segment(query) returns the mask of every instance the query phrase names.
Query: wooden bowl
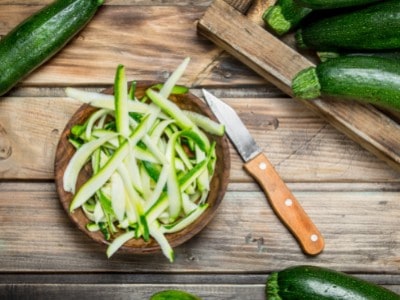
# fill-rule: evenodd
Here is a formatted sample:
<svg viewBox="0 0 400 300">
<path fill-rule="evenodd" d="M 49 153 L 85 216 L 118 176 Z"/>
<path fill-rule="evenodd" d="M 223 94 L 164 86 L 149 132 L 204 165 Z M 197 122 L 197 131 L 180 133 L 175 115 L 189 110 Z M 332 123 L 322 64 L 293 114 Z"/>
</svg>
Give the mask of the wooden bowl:
<svg viewBox="0 0 400 300">
<path fill-rule="evenodd" d="M 91 232 L 86 229 L 86 225 L 89 221 L 81 209 L 77 209 L 72 213 L 69 212 L 69 207 L 73 197 L 71 193 L 64 191 L 63 186 L 63 175 L 68 164 L 75 151 L 74 147 L 68 142 L 71 127 L 76 124 L 82 124 L 96 109 L 84 103 L 72 117 L 67 124 L 61 135 L 56 151 L 55 162 L 55 182 L 57 191 L 62 205 L 70 218 L 78 227 L 78 228 L 95 241 L 107 246 L 110 242 L 105 240 L 102 232 Z M 201 231 L 211 220 L 214 216 L 218 207 L 222 200 L 228 185 L 230 168 L 230 157 L 227 138 L 214 136 L 209 135 L 210 140 L 216 140 L 216 145 L 217 161 L 214 175 L 211 182 L 210 191 L 207 201 L 210 207 L 193 223 L 181 231 L 171 234 L 165 234 L 171 246 L 175 247 L 185 242 Z M 169 98 L 183 109 L 193 111 L 204 114 L 214 120 L 217 120 L 206 104 L 191 93 L 181 95 L 174 95 Z M 133 239 L 124 244 L 119 250 L 120 251 L 138 254 L 151 253 L 157 252 L 161 250 L 157 242 L 152 238 L 146 242 L 142 239 Z M 80 172 L 77 183 L 77 190 L 91 175 L 90 163 L 87 166 Z M 138 82 L 136 96 L 141 97 L 144 93 L 147 87 L 151 86 L 155 82 Z M 109 94 L 113 94 L 113 89 L 111 88 L 102 92 Z"/>
</svg>

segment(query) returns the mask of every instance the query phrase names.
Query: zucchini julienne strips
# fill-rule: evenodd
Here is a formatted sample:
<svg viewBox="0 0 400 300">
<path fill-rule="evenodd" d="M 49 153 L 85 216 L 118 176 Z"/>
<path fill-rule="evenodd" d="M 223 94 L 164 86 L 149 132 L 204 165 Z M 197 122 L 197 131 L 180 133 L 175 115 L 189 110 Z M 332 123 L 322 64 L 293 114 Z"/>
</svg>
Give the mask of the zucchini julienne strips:
<svg viewBox="0 0 400 300">
<path fill-rule="evenodd" d="M 147 209 L 154 205 L 156 202 L 160 197 L 165 188 L 167 181 L 168 176 L 169 174 L 168 169 L 169 165 L 164 165 L 161 171 L 158 175 L 157 178 L 156 184 L 154 188 L 148 198 L 146 204 L 146 209 Z"/>
<path fill-rule="evenodd" d="M 63 187 L 65 191 L 75 193 L 75 188 L 78 175 L 84 165 L 88 160 L 93 152 L 99 147 L 105 143 L 112 138 L 116 137 L 119 134 L 115 133 L 111 133 L 108 135 L 106 135 L 101 138 L 94 140 L 83 145 L 77 150 L 71 159 L 64 173 L 63 178 Z"/>
<path fill-rule="evenodd" d="M 188 87 L 179 85 L 175 85 L 172 89 L 171 93 L 169 94 L 178 95 L 184 94 L 188 93 L 189 90 Z M 159 83 L 151 86 L 151 89 L 159 90 L 160 91 L 164 85 L 163 83 Z"/>
<path fill-rule="evenodd" d="M 158 222 L 154 220 L 154 222 L 150 224 L 149 228 L 151 236 L 157 241 L 160 246 L 163 253 L 169 260 L 171 262 L 175 261 L 174 260 L 174 252 L 168 241 L 163 233 L 161 228 Z"/>
<path fill-rule="evenodd" d="M 124 163 L 125 166 L 128 170 L 132 178 L 131 183 L 136 190 L 141 194 L 143 194 L 143 189 L 142 182 L 140 178 L 140 173 L 136 158 L 132 149 L 133 148 L 130 148 L 131 150 L 127 157 L 125 158 Z"/>
<path fill-rule="evenodd" d="M 177 81 L 180 79 L 187 67 L 190 61 L 190 58 L 186 57 L 183 61 L 175 70 L 162 86 L 161 91 L 160 89 L 160 94 L 165 97 L 168 97 L 173 90 L 174 86 L 176 86 Z"/>
<path fill-rule="evenodd" d="M 155 142 L 158 142 L 163 134 L 165 130 L 168 126 L 174 122 L 174 120 L 172 119 L 167 119 L 158 123 L 156 127 L 154 128 L 150 134 L 150 138 Z"/>
<path fill-rule="evenodd" d="M 168 115 L 175 120 L 176 123 L 183 129 L 191 129 L 194 125 L 194 124 L 181 110 L 177 105 L 169 100 L 164 96 L 162 94 L 151 89 L 146 90 L 146 95 L 158 106 Z"/>
<path fill-rule="evenodd" d="M 102 93 L 85 91 L 80 89 L 68 87 L 65 91 L 67 96 L 88 104 L 94 107 L 99 108 L 103 108 L 111 110 L 115 110 L 115 100 L 113 95 L 104 94 Z M 145 114 L 148 113 L 149 108 L 148 104 L 137 101 L 128 101 L 127 108 L 128 112 L 133 112 Z"/>
<path fill-rule="evenodd" d="M 211 119 L 206 116 L 200 114 L 192 111 L 188 111 L 184 110 L 184 114 L 195 124 L 200 128 L 209 133 L 212 134 L 219 136 L 223 136 L 223 135 L 225 131 L 225 126 L 222 124 L 218 123 Z"/>
<path fill-rule="evenodd" d="M 82 125 L 74 127 L 75 135 L 71 136 L 72 142 L 79 148 L 91 148 L 90 153 L 78 154 L 79 163 L 75 163 L 75 173 L 80 171 L 84 164 L 91 158 L 93 176 L 76 192 L 70 206 L 71 212 L 80 206 L 90 221 L 86 228 L 91 231 L 101 230 L 107 240 L 118 233 L 107 249 L 107 257 L 111 256 L 125 243 L 133 238 L 142 238 L 147 241 L 151 235 L 159 244 L 165 256 L 172 262 L 175 255 L 164 234 L 179 231 L 196 220 L 208 207 L 206 201 L 210 182 L 215 166 L 215 142 L 211 143 L 204 131 L 211 134 L 223 135 L 224 126 L 198 114 L 184 111 L 168 99 L 170 93 L 187 93 L 187 88 L 175 86 L 187 66 L 189 59 L 185 59 L 164 84 L 154 86 L 146 90 L 145 102 L 141 102 L 134 95 L 136 87 L 134 82 L 128 91 L 124 67 L 119 64 L 115 78 L 115 96 L 77 90 L 72 88 L 67 89 L 67 95 L 100 108 Z M 77 184 L 69 182 L 68 187 Z"/>
<path fill-rule="evenodd" d="M 181 211 L 182 207 L 182 198 L 178 180 L 175 167 L 175 145 L 181 133 L 182 132 L 175 132 L 171 137 L 168 143 L 166 156 L 169 163 L 168 166 L 167 190 L 169 201 L 169 210 L 170 217 L 173 221 L 178 217 Z"/>
<path fill-rule="evenodd" d="M 133 231 L 128 231 L 124 233 L 115 238 L 112 242 L 108 247 L 106 251 L 107 257 L 109 258 L 124 244 L 135 237 L 135 232 Z"/>
<path fill-rule="evenodd" d="M 144 217 L 144 211 L 143 204 L 144 206 L 144 201 L 137 192 L 136 192 L 131 183 L 132 181 L 129 173 L 122 163 L 118 168 L 118 172 L 121 176 L 122 180 L 124 184 L 125 190 L 127 193 L 127 201 L 131 203 L 135 211 L 138 223 L 138 231 L 137 237 L 143 235 L 144 240 L 147 241 L 149 238 L 149 231 L 147 221 Z"/>
<path fill-rule="evenodd" d="M 106 109 L 99 109 L 99 110 L 92 114 L 88 120 L 88 121 L 85 127 L 85 140 L 90 140 L 92 136 L 92 132 L 94 128 L 94 124 L 101 118 L 109 113 L 110 111 Z"/>
<path fill-rule="evenodd" d="M 202 173 L 206 170 L 208 162 L 208 160 L 204 160 L 198 164 L 186 173 L 185 173 L 183 177 L 179 179 L 179 183 L 181 191 L 185 191 L 188 187 L 191 184 L 196 181 L 196 180 L 200 175 Z"/>
<path fill-rule="evenodd" d="M 180 231 L 188 226 L 200 217 L 201 214 L 207 209 L 209 205 L 207 203 L 205 204 L 201 204 L 198 206 L 183 218 L 174 223 L 165 225 L 162 226 L 162 231 L 165 233 L 174 233 Z"/>
<path fill-rule="evenodd" d="M 121 134 L 120 139 L 120 143 L 122 143 L 123 139 L 128 137 L 130 132 L 129 127 L 128 99 L 127 88 L 127 83 L 125 73 L 125 69 L 123 65 L 118 65 L 115 77 L 114 89 L 115 107 L 115 116 L 117 132 Z"/>
<path fill-rule="evenodd" d="M 150 224 L 156 220 L 162 213 L 168 209 L 169 200 L 168 197 L 168 193 L 164 192 L 163 192 L 157 201 L 146 211 L 145 215 L 148 222 Z"/>
<path fill-rule="evenodd" d="M 128 94 L 128 98 L 131 100 L 135 100 L 135 95 L 136 91 L 137 83 L 136 81 L 132 81 L 130 86 Z"/>
<path fill-rule="evenodd" d="M 166 161 L 165 155 L 160 150 L 157 146 L 154 140 L 147 134 L 142 138 L 142 141 L 146 146 L 149 151 L 154 155 L 154 157 L 158 159 L 160 163 L 165 163 Z M 154 115 L 152 116 L 156 116 L 159 114 L 160 110 L 158 109 L 152 109 L 151 112 Z M 130 123 L 135 127 L 137 126 L 137 122 L 135 120 L 131 119 L 130 118 Z"/>
<path fill-rule="evenodd" d="M 146 134 L 149 124 L 152 120 L 147 116 L 146 116 L 129 138 L 131 142 L 124 141 L 120 146 L 115 152 L 114 154 L 100 170 L 86 182 L 82 186 L 79 190 L 75 195 L 70 205 L 70 211 L 73 211 L 87 201 L 97 190 L 103 186 L 122 162 L 129 153 L 129 147 L 136 144 Z"/>
<path fill-rule="evenodd" d="M 115 172 L 110 178 L 111 188 L 112 209 L 116 217 L 120 222 L 124 219 L 126 210 L 126 197 L 124 192 L 123 192 L 125 188 L 121 177 L 119 173 Z"/>
<path fill-rule="evenodd" d="M 191 212 L 199 206 L 195 203 L 195 201 L 192 201 L 191 197 L 187 194 L 186 193 L 182 193 L 182 204 L 183 210 L 185 215 L 187 215 Z M 199 193 L 194 193 L 190 196 L 198 195 L 194 198 L 197 200 L 198 197 L 199 199 Z"/>
<path fill-rule="evenodd" d="M 191 130 L 185 130 L 181 132 L 182 137 L 185 137 L 189 139 L 194 142 L 194 144 L 198 145 L 201 150 L 205 152 L 207 152 L 209 151 L 210 143 L 206 135 L 202 132 L 196 127 L 195 127 Z"/>
</svg>

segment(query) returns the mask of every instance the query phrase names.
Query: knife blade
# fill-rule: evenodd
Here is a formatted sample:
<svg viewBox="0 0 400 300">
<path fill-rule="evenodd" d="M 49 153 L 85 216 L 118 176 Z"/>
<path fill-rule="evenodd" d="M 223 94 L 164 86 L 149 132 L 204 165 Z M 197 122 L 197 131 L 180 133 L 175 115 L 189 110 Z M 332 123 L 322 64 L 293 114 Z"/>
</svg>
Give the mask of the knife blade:
<svg viewBox="0 0 400 300">
<path fill-rule="evenodd" d="M 244 168 L 258 183 L 266 195 L 269 202 L 275 213 L 297 240 L 304 253 L 311 255 L 318 255 L 324 248 L 324 239 L 322 235 L 275 169 L 256 142 L 233 108 L 203 88 L 203 94 L 206 101 L 211 110 L 219 121 L 224 124 L 227 135 L 245 163 Z"/>
</svg>

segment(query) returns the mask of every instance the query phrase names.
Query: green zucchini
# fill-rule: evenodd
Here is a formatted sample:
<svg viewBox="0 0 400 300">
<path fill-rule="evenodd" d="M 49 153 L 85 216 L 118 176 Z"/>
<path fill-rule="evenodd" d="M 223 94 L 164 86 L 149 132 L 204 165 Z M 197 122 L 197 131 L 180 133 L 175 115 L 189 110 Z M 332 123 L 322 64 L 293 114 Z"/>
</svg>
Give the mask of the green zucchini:
<svg viewBox="0 0 400 300">
<path fill-rule="evenodd" d="M 342 49 L 361 51 L 387 50 L 400 48 L 400 37 L 398 33 L 400 29 L 400 1 L 396 0 L 390 0 L 359 9 L 355 10 L 349 13 L 344 13 L 312 22 L 299 28 L 295 35 L 297 46 L 300 48 L 314 49 L 320 51 L 338 51 Z"/>
<path fill-rule="evenodd" d="M 184 291 L 178 290 L 166 290 L 157 293 L 151 296 L 150 300 L 200 300 L 202 299 L 197 296 Z"/>
<path fill-rule="evenodd" d="M 375 56 L 387 58 L 395 60 L 399 60 L 400 58 L 400 51 L 394 51 L 386 52 L 388 51 L 384 51 L 382 52 L 348 52 L 350 53 L 344 52 L 317 52 L 317 55 L 320 60 L 321 61 L 325 61 L 329 59 L 335 58 L 343 56 L 371 56 L 375 57 Z"/>
<path fill-rule="evenodd" d="M 389 290 L 377 285 L 350 275 L 325 268 L 313 266 L 295 266 L 273 273 L 268 277 L 266 285 L 266 291 L 267 299 L 272 300 L 365 300 L 399 300 L 400 296 Z"/>
<path fill-rule="evenodd" d="M 315 67 L 306 68 L 298 73 L 292 80 L 292 88 L 294 96 L 301 99 L 313 99 L 321 96 L 329 98 L 348 99 L 369 103 L 392 110 L 400 110 L 400 61 L 389 58 L 374 56 L 345 56 L 341 57 L 333 58 L 319 64 Z"/>
<path fill-rule="evenodd" d="M 339 8 L 356 6 L 369 4 L 370 3 L 381 1 L 382 0 L 295 0 L 298 4 L 311 9 L 332 9 Z"/>
<path fill-rule="evenodd" d="M 5 94 L 23 78 L 50 58 L 63 48 L 68 41 L 88 23 L 104 0 L 57 0 L 42 9 L 21 23 L 0 40 L 0 96 Z"/>
<path fill-rule="evenodd" d="M 288 32 L 299 24 L 312 10 L 309 8 L 300 5 L 294 0 L 278 0 L 276 3 L 265 10 L 262 16 L 265 26 L 278 35 L 282 35 Z"/>
</svg>

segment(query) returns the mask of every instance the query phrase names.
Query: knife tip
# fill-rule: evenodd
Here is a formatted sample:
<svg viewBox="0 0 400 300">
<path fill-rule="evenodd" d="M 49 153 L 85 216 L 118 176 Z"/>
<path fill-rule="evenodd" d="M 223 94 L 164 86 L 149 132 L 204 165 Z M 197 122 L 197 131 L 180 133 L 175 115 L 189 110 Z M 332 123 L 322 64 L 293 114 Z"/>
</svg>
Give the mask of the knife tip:
<svg viewBox="0 0 400 300">
<path fill-rule="evenodd" d="M 206 95 L 210 93 L 204 88 L 200 89 L 202 90 L 203 95 Z"/>
<path fill-rule="evenodd" d="M 211 93 L 206 90 L 207 89 L 202 88 L 202 92 L 206 101 L 208 104 L 209 106 L 210 104 Z"/>
</svg>

